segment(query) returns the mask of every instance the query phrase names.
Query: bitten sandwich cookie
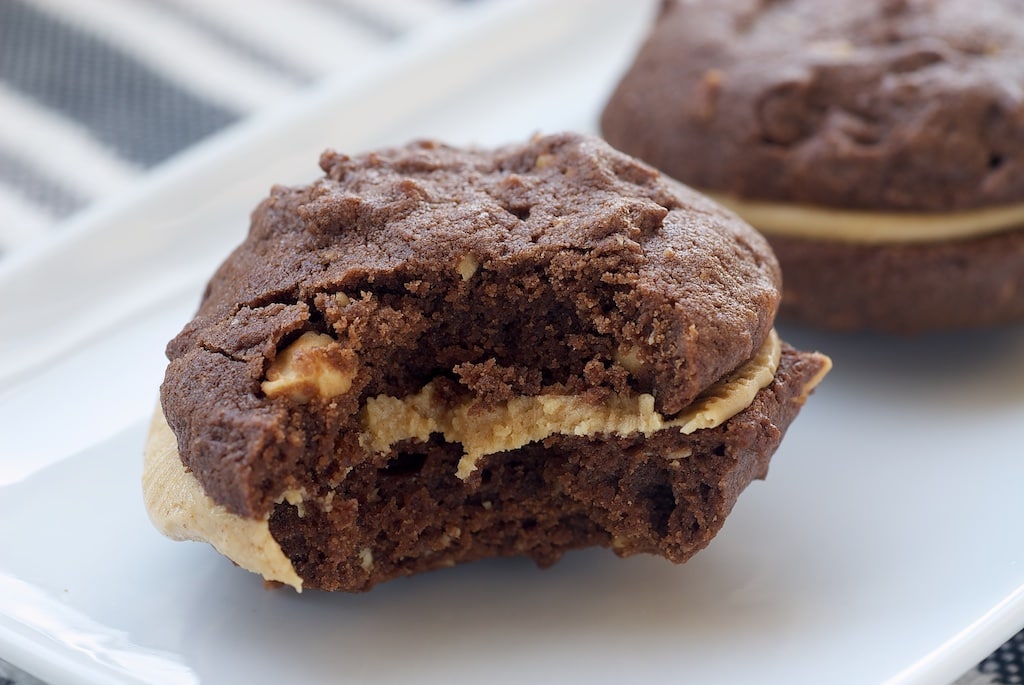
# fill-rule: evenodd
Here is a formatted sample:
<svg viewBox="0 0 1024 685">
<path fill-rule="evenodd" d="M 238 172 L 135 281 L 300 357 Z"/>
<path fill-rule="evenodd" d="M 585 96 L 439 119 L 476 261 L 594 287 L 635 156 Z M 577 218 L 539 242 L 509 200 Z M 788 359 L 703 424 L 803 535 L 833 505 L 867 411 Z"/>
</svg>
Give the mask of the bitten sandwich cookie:
<svg viewBox="0 0 1024 685">
<path fill-rule="evenodd" d="M 1009 0 L 870 0 L 862 3 L 837 0 L 700 0 L 677 2 L 665 1 L 653 31 L 603 112 L 602 132 L 615 147 L 642 158 L 672 176 L 712 195 L 766 234 L 781 263 L 785 284 L 781 315 L 831 329 L 871 329 L 909 333 L 943 329 L 970 328 L 1024 321 L 1024 27 L 1021 3 Z"/>
<path fill-rule="evenodd" d="M 490 151 L 458 149 L 427 141 L 352 157 L 329 151 L 320 158 L 325 177 L 305 187 L 275 187 L 253 214 L 249 237 L 214 274 L 195 319 L 168 345 L 169 365 L 146 451 L 144 490 L 151 519 L 169 537 L 207 541 L 239 565 L 294 588 L 361 591 L 388 579 L 491 556 L 526 555 L 547 566 L 569 549 L 602 544 L 624 556 L 647 551 L 681 563 L 710 542 L 746 484 L 763 476 L 784 432 L 831 363 L 821 354 L 798 352 L 779 340 L 772 327 L 779 297 L 779 267 L 763 239 L 734 214 L 594 138 L 564 133 Z"/>
</svg>

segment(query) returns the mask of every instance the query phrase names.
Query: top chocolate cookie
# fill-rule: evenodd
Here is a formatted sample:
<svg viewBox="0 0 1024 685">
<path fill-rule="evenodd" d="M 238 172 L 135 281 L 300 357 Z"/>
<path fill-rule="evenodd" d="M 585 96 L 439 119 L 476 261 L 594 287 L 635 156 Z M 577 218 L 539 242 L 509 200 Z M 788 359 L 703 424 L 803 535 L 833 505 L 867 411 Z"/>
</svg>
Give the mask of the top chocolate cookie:
<svg viewBox="0 0 1024 685">
<path fill-rule="evenodd" d="M 659 411 L 671 416 L 691 403 L 703 390 L 753 356 L 768 336 L 779 303 L 779 268 L 764 239 L 732 213 L 594 138 L 565 133 L 491 151 L 456 149 L 429 141 L 354 157 L 328 151 L 320 161 L 327 176 L 303 188 L 276 187 L 254 213 L 249 236 L 214 275 L 197 316 L 168 346 L 170 362 L 162 390 L 163 408 L 183 459 L 212 499 L 238 515 L 264 516 L 284 489 L 298 490 L 342 479 L 355 460 L 368 458 L 353 427 L 367 397 L 408 397 L 431 383 L 442 394 L 467 393 L 493 403 L 555 390 L 592 396 L 623 391 L 653 394 Z M 278 361 L 300 339 L 303 362 Z M 317 400 L 319 411 L 296 411 L 297 405 Z M 300 366 L 322 364 L 321 372 L 307 374 Z"/>
<path fill-rule="evenodd" d="M 665 172 L 700 188 L 750 198 L 854 208 L 929 211 L 979 207 L 1024 201 L 1024 3 L 1019 0 L 865 0 L 665 0 L 655 28 L 601 117 L 604 136 L 616 147 L 651 162 Z"/>
</svg>

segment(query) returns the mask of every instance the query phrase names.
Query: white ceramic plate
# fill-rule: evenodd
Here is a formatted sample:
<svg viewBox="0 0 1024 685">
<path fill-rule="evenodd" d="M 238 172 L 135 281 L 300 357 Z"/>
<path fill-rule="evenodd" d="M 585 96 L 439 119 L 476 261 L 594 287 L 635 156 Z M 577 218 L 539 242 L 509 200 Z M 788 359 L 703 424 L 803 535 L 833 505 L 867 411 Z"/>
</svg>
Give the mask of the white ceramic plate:
<svg viewBox="0 0 1024 685">
<path fill-rule="evenodd" d="M 951 681 L 1024 624 L 1024 449 L 1024 330 L 906 340 L 832 337 L 782 328 L 793 343 L 830 352 L 837 364 L 777 452 L 768 481 L 751 485 L 713 545 L 681 568 L 651 557 L 620 560 L 602 549 L 573 553 L 547 572 L 521 560 L 489 561 L 386 584 L 366 595 L 272 592 L 204 545 L 168 542 L 149 527 L 139 493 L 141 446 L 163 368 L 162 346 L 191 315 L 206 276 L 246 230 L 248 213 L 273 182 L 316 178 L 318 150 L 329 145 L 349 151 L 431 135 L 461 142 L 496 143 L 565 128 L 595 130 L 597 112 L 645 30 L 653 6 L 607 0 L 499 4 L 440 28 L 354 79 L 334 83 L 287 108 L 228 133 L 165 167 L 130 196 L 85 216 L 60 239 L 0 269 L 0 655 L 55 683 L 451 683 L 455 682 L 938 683 Z"/>
</svg>

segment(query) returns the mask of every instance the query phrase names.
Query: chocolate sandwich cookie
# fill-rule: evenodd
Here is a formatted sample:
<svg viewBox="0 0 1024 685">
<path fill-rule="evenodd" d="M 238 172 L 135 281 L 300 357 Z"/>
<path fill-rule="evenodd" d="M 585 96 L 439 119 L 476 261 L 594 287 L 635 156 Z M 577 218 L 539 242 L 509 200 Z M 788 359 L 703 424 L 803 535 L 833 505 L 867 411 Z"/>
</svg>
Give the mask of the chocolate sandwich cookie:
<svg viewBox="0 0 1024 685">
<path fill-rule="evenodd" d="M 786 283 L 781 315 L 826 328 L 913 332 L 987 326 L 1024 320 L 1024 26 L 1021 0 L 869 0 L 861 3 L 838 0 L 666 0 L 648 39 L 606 106 L 601 123 L 604 135 L 615 147 L 646 160 L 672 176 L 712 195 L 766 234 L 781 263 Z"/>
<path fill-rule="evenodd" d="M 825 356 L 797 351 L 779 340 L 772 327 L 779 297 L 779 267 L 761 236 L 727 210 L 594 138 L 564 133 L 490 151 L 421 142 L 353 157 L 329 151 L 320 158 L 325 177 L 304 187 L 275 187 L 253 214 L 249 236 L 212 277 L 197 315 L 166 348 L 170 360 L 146 450 L 144 487 L 148 510 L 157 527 L 173 538 L 206 540 L 239 565 L 294 588 L 361 591 L 383 580 L 486 557 L 525 555 L 546 566 L 572 548 L 602 544 L 622 555 L 650 551 L 680 563 L 710 542 L 746 484 L 765 475 L 769 459 L 808 395 L 830 366 Z"/>
</svg>

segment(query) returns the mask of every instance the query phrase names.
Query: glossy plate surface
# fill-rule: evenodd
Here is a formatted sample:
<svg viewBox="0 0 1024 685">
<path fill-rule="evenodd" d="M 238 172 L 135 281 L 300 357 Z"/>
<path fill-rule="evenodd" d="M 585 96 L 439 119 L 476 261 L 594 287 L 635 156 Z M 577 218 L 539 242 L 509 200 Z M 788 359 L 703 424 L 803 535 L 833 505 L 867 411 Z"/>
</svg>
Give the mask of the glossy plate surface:
<svg viewBox="0 0 1024 685">
<path fill-rule="evenodd" d="M 563 129 L 596 130 L 597 113 L 647 27 L 652 4 L 576 0 L 499 4 L 438 28 L 356 78 L 341 81 L 195 149 L 146 180 L 133 194 L 85 215 L 59 239 L 2 267 L 0 278 L 0 655 L 56 683 L 443 683 L 618 682 L 935 683 L 951 681 L 1024 624 L 1024 329 L 919 339 L 845 338 L 780 327 L 790 342 L 830 353 L 836 367 L 800 416 L 774 460 L 768 481 L 750 486 L 712 546 L 681 568 L 651 557 L 620 560 L 603 549 L 574 553 L 546 572 L 523 560 L 490 561 L 386 584 L 366 595 L 273 592 L 202 544 L 171 543 L 151 529 L 140 501 L 141 447 L 164 367 L 163 346 L 191 315 L 206 277 L 246 231 L 248 214 L 272 183 L 315 179 L 319 151 L 326 145 L 352 152 L 434 135 L 455 143 L 500 143 Z"/>
</svg>

